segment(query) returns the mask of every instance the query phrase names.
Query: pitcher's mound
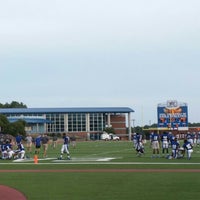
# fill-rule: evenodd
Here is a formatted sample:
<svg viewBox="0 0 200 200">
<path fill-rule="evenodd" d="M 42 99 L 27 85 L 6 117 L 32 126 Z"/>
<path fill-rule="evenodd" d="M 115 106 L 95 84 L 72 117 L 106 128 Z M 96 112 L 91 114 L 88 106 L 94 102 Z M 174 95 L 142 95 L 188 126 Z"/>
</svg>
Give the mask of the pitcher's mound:
<svg viewBox="0 0 200 200">
<path fill-rule="evenodd" d="M 2 200 L 27 200 L 27 199 L 24 195 L 24 194 L 15 189 L 4 185 L 0 185 L 0 195 Z"/>
</svg>

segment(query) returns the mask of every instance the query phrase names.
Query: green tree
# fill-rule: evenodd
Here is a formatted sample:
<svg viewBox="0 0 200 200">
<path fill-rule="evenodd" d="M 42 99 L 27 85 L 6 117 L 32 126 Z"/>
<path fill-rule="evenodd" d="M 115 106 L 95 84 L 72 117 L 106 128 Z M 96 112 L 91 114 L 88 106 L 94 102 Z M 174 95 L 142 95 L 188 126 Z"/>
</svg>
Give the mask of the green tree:
<svg viewBox="0 0 200 200">
<path fill-rule="evenodd" d="M 18 120 L 18 121 L 11 123 L 10 122 L 8 133 L 14 136 L 16 136 L 19 132 L 19 134 L 24 136 L 26 135 L 25 128 L 26 122 L 22 120 Z"/>
<path fill-rule="evenodd" d="M 0 127 L 1 127 L 0 131 L 6 133 L 9 131 L 9 126 L 10 124 L 6 116 L 5 116 L 1 114 L 0 115 Z"/>
<path fill-rule="evenodd" d="M 188 123 L 188 126 L 191 127 L 200 127 L 200 123 Z"/>
<path fill-rule="evenodd" d="M 0 132 L 8 134 L 15 136 L 18 134 L 16 133 L 20 133 L 20 134 L 25 136 L 26 134 L 25 130 L 26 122 L 22 120 L 18 120 L 18 121 L 11 123 L 8 121 L 7 117 L 1 114 L 0 115 Z"/>
<path fill-rule="evenodd" d="M 7 103 L 7 102 L 4 104 L 0 103 L 0 108 L 27 108 L 27 106 L 21 102 L 13 101 L 11 103 Z"/>
<path fill-rule="evenodd" d="M 115 134 L 114 128 L 112 127 L 107 127 L 103 130 L 106 131 L 104 132 L 111 133 Z"/>
</svg>

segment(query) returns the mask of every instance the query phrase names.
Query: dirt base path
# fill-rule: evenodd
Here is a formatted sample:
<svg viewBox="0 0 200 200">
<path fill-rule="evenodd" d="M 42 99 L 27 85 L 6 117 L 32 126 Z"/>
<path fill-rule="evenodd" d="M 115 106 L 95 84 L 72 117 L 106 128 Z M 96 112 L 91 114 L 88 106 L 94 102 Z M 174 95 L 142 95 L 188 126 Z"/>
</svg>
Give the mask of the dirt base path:
<svg viewBox="0 0 200 200">
<path fill-rule="evenodd" d="M 15 189 L 4 185 L 0 185 L 0 195 L 2 200 L 27 200 L 27 199 L 24 194 Z"/>
</svg>

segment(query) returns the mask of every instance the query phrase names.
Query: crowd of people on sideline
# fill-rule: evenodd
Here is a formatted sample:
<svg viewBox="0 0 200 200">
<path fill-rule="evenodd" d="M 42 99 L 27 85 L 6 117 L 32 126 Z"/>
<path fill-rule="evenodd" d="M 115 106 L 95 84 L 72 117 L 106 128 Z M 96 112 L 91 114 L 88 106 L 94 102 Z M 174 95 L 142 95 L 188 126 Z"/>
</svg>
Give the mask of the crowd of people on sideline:
<svg viewBox="0 0 200 200">
<path fill-rule="evenodd" d="M 169 159 L 178 159 L 186 157 L 186 159 L 190 160 L 192 156 L 194 146 L 200 146 L 200 131 L 196 134 L 188 132 L 185 136 L 184 140 L 182 145 L 177 136 L 172 134 L 172 132 L 166 132 L 166 131 L 160 134 L 156 132 L 152 132 L 150 135 L 149 139 L 150 143 L 150 147 L 152 150 L 152 158 L 158 158 L 163 157 Z M 133 138 L 132 136 L 133 142 L 133 146 L 136 151 L 137 156 L 141 156 L 145 154 L 145 147 L 146 139 L 144 139 L 142 134 L 138 133 L 133 133 Z"/>
</svg>

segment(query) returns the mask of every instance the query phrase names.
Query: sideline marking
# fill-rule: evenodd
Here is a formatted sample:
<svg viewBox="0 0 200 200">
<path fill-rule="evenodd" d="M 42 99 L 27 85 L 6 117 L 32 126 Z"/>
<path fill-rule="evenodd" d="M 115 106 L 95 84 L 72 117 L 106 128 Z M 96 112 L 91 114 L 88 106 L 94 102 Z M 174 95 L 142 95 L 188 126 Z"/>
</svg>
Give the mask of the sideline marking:
<svg viewBox="0 0 200 200">
<path fill-rule="evenodd" d="M 95 157 L 87 158 L 88 157 L 84 158 L 85 157 L 81 158 L 73 158 L 70 160 L 65 160 L 67 159 L 58 160 L 58 159 L 51 161 L 54 162 L 108 162 L 112 160 L 116 159 L 118 158 L 112 158 L 108 157 L 100 158 Z"/>
<path fill-rule="evenodd" d="M 92 158 L 84 157 L 79 158 L 75 157 L 70 160 L 62 159 L 64 160 L 59 160 L 56 158 L 51 158 L 37 159 L 40 161 L 51 161 L 49 162 L 40 162 L 37 164 L 42 165 L 60 164 L 77 165 L 94 165 L 98 164 L 107 165 L 200 165 L 200 163 L 189 162 L 175 162 L 171 163 L 167 162 L 114 162 L 116 161 L 110 162 L 110 161 L 115 159 L 119 159 L 116 157 L 117 158 L 105 157 L 90 157 Z M 34 164 L 34 159 L 30 158 L 32 159 L 21 159 L 13 160 L 12 163 L 4 162 L 6 163 L 1 162 L 3 163 L 0 162 L 0 165 L 20 164 Z"/>
<path fill-rule="evenodd" d="M 98 164 L 107 165 L 200 165 L 200 163 L 153 163 L 147 162 L 149 163 L 141 162 L 73 162 L 65 160 L 63 160 L 67 162 L 60 162 L 52 161 L 52 163 L 56 164 L 60 164 L 77 165 L 94 165 Z M 46 164 L 51 164 L 49 163 L 43 163 Z M 41 162 L 40 164 L 42 164 Z"/>
<path fill-rule="evenodd" d="M 115 158 L 102 158 L 97 160 L 98 161 L 110 161 L 114 159 L 117 159 Z"/>
<path fill-rule="evenodd" d="M 32 159 L 18 159 L 11 161 L 14 162 L 34 162 L 34 159 L 30 158 Z M 44 158 L 42 159 L 38 159 L 38 161 L 47 160 L 53 160 L 57 158 Z"/>
<path fill-rule="evenodd" d="M 94 162 L 99 162 L 103 161 L 101 162 L 107 162 L 115 159 L 117 158 L 99 158 L 95 157 L 97 158 L 73 158 L 72 160 L 68 160 L 64 159 L 63 160 L 59 160 L 56 158 L 50 158 L 38 159 L 38 161 L 52 160 L 52 162 L 91 162 L 89 161 Z M 21 163 L 34 162 L 34 159 L 32 158 L 30 159 L 17 159 L 12 161 L 12 162 L 17 163 Z"/>
<path fill-rule="evenodd" d="M 156 163 L 146 162 L 148 163 L 142 162 L 104 162 L 106 161 L 102 162 L 97 161 L 89 162 L 72 162 L 72 160 L 53 160 L 52 162 L 46 163 L 37 163 L 37 165 L 57 165 L 61 164 L 61 165 L 65 164 L 70 165 L 200 165 L 200 163 L 165 163 Z M 0 165 L 35 165 L 34 161 L 30 162 L 18 162 L 4 163 L 0 163 Z"/>
</svg>

